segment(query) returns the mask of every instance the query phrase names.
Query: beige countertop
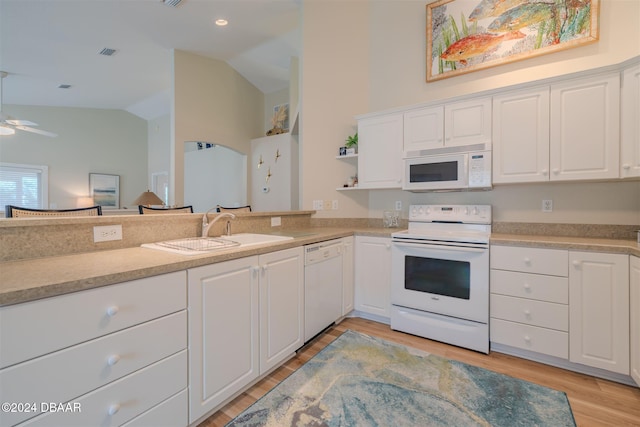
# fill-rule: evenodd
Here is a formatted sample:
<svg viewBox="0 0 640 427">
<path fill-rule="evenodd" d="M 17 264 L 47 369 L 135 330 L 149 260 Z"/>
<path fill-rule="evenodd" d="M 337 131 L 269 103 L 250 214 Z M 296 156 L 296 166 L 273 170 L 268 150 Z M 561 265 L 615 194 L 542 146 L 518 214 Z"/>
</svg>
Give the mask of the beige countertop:
<svg viewBox="0 0 640 427">
<path fill-rule="evenodd" d="M 368 228 L 359 229 L 349 228 L 314 228 L 300 230 L 287 230 L 274 234 L 291 235 L 294 239 L 281 242 L 242 248 L 225 249 L 201 255 L 180 255 L 157 250 L 138 247 L 118 249 L 4 262 L 0 264 L 0 306 L 15 304 L 68 293 L 187 269 L 205 265 L 319 242 L 354 235 L 390 236 L 391 232 L 398 229 Z"/>
<path fill-rule="evenodd" d="M 376 228 L 336 228 L 312 227 L 299 230 L 286 230 L 277 234 L 294 236 L 294 240 L 244 248 L 230 248 L 202 255 L 189 256 L 138 247 L 107 250 L 75 254 L 4 262 L 0 264 L 0 306 L 16 304 L 141 278 L 173 272 L 219 262 L 315 243 L 322 241 L 354 235 L 364 235 L 386 237 L 400 229 Z M 509 234 L 493 234 L 491 238 L 492 244 L 607 252 L 640 256 L 640 248 L 635 241 L 627 240 Z"/>
<path fill-rule="evenodd" d="M 563 249 L 583 251 L 592 251 L 610 253 L 616 253 L 634 255 L 640 257 L 640 245 L 634 240 L 597 238 L 589 237 L 553 236 L 539 235 L 506 234 L 491 233 L 491 244 L 498 245 L 521 246 L 555 249 Z"/>
</svg>

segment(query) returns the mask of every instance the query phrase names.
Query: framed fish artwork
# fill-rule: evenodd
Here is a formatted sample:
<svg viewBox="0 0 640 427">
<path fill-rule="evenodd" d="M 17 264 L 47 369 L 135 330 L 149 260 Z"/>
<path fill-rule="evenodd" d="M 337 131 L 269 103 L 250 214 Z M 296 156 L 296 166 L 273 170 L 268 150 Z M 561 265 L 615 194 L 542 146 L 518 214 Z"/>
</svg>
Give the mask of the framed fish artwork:
<svg viewBox="0 0 640 427">
<path fill-rule="evenodd" d="M 599 0 L 439 0 L 426 5 L 427 13 L 426 35 L 427 39 L 426 81 L 430 82 L 511 62 L 579 46 L 597 41 L 599 37 Z"/>
</svg>

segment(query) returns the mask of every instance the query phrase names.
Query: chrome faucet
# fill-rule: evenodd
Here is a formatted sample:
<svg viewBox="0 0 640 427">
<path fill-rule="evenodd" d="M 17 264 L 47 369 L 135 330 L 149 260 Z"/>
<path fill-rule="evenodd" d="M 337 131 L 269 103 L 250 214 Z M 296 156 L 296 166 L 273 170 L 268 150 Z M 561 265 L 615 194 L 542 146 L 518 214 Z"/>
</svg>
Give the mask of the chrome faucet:
<svg viewBox="0 0 640 427">
<path fill-rule="evenodd" d="M 211 227 L 219 220 L 223 218 L 228 218 L 235 219 L 235 215 L 231 213 L 226 212 L 220 213 L 210 222 L 208 222 L 208 213 L 217 208 L 212 208 L 204 214 L 202 221 L 202 237 L 208 237 L 209 232 Z M 227 229 L 227 235 L 231 234 L 230 233 L 230 221 L 228 221 L 226 231 Z"/>
</svg>

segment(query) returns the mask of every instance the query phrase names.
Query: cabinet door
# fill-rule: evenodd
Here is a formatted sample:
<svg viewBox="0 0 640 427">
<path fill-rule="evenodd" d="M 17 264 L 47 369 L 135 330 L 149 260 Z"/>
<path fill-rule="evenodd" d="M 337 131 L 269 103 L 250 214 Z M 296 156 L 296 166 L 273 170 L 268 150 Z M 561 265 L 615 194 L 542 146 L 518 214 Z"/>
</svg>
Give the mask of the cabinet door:
<svg viewBox="0 0 640 427">
<path fill-rule="evenodd" d="M 402 177 L 403 114 L 399 113 L 358 120 L 358 127 L 359 141 L 358 172 L 359 188 L 400 188 Z"/>
<path fill-rule="evenodd" d="M 404 152 L 427 149 L 440 148 L 444 145 L 444 110 L 443 106 L 437 106 L 435 107 L 425 108 L 409 111 L 404 114 L 404 133 L 403 137 L 404 143 Z"/>
<path fill-rule="evenodd" d="M 358 236 L 356 240 L 355 257 L 355 271 L 356 285 L 355 306 L 357 310 L 367 313 L 390 318 L 390 293 L 391 271 L 391 242 L 389 238 Z"/>
<path fill-rule="evenodd" d="M 264 373 L 277 365 L 291 355 L 304 344 L 304 259 L 302 247 L 260 255 L 260 286 L 260 374 Z"/>
<path fill-rule="evenodd" d="M 549 181 L 549 87 L 544 87 L 497 96 L 493 97 L 493 183 L 534 182 Z"/>
<path fill-rule="evenodd" d="M 354 310 L 354 237 L 343 238 L 343 288 L 342 311 L 343 316 Z"/>
<path fill-rule="evenodd" d="M 242 389 L 259 375 L 258 298 L 258 257 L 254 256 L 200 267 L 188 270 L 189 294 L 189 375 L 190 413 L 189 418 L 192 423 Z"/>
<path fill-rule="evenodd" d="M 619 177 L 620 91 L 620 78 L 618 73 L 607 76 L 600 76 L 565 82 L 551 86 L 550 166 L 551 171 L 550 180 L 606 179 Z"/>
<path fill-rule="evenodd" d="M 629 255 L 571 251 L 569 255 L 570 265 L 569 275 L 570 337 L 570 361 L 623 374 L 629 375 Z"/>
<path fill-rule="evenodd" d="M 637 65 L 624 71 L 623 77 L 621 98 L 621 178 L 640 176 L 640 69 L 640 65 Z"/>
<path fill-rule="evenodd" d="M 458 102 L 445 105 L 444 116 L 445 114 L 445 146 L 458 146 L 463 145 L 491 143 L 491 98 L 488 97 Z"/>
<path fill-rule="evenodd" d="M 630 365 L 631 376 L 640 387 L 640 258 L 634 256 L 630 256 L 630 344 L 631 348 L 630 355 L 631 356 Z"/>
</svg>

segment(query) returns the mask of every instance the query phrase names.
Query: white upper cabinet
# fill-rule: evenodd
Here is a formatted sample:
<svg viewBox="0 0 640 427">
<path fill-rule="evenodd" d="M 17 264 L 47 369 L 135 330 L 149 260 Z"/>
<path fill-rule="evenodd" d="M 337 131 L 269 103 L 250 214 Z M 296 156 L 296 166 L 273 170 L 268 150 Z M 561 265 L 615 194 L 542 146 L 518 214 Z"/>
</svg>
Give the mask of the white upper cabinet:
<svg viewBox="0 0 640 427">
<path fill-rule="evenodd" d="M 493 183 L 503 183 L 587 180 L 619 178 L 620 132 L 620 83 L 619 72 L 605 75 L 570 80 L 543 87 L 506 92 L 493 97 Z"/>
<path fill-rule="evenodd" d="M 627 69 L 623 73 L 621 100 L 621 166 L 620 176 L 623 178 L 640 176 L 640 64 Z"/>
<path fill-rule="evenodd" d="M 444 113 L 445 121 L 445 146 L 458 146 L 484 143 L 491 144 L 491 97 L 486 97 L 457 102 L 445 105 Z"/>
<path fill-rule="evenodd" d="M 549 174 L 549 87 L 544 87 L 506 93 L 493 98 L 493 183 L 531 182 L 548 181 Z"/>
<path fill-rule="evenodd" d="M 409 111 L 404 114 L 404 152 L 427 149 L 438 148 L 444 146 L 444 107 L 440 105 L 435 107 L 423 108 Z"/>
<path fill-rule="evenodd" d="M 403 130 L 403 113 L 397 113 L 365 118 L 358 120 L 358 133 L 359 137 L 358 152 L 358 187 L 363 188 L 373 189 L 380 188 L 400 188 L 402 181 L 402 152 Z"/>
<path fill-rule="evenodd" d="M 403 148 L 405 152 L 419 150 L 485 143 L 491 143 L 491 97 L 484 97 L 407 111 L 404 115 L 404 139 Z"/>
<path fill-rule="evenodd" d="M 620 131 L 620 77 L 618 72 L 605 75 L 567 81 L 551 85 L 550 126 L 550 180 L 610 179 L 619 177 Z"/>
</svg>

